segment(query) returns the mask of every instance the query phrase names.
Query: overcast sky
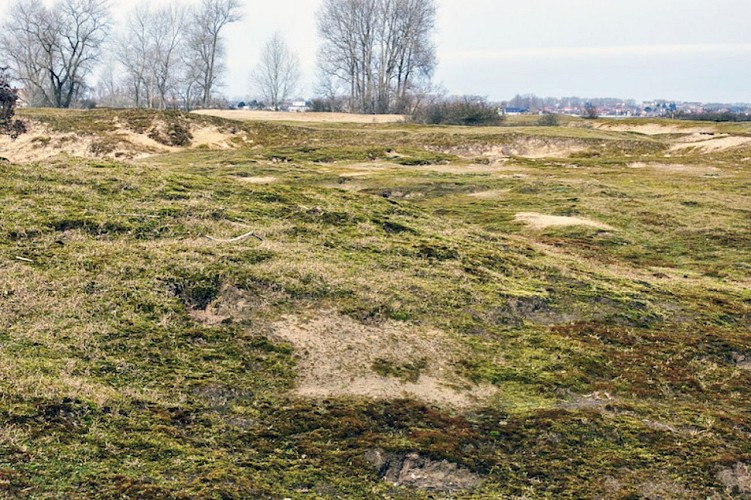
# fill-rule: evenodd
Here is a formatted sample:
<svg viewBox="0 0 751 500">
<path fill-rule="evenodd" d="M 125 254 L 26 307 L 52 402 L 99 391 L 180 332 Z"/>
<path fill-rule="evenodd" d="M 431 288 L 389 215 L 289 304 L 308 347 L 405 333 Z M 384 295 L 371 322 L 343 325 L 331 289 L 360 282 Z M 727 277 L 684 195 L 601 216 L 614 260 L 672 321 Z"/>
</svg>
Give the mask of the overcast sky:
<svg viewBox="0 0 751 500">
<path fill-rule="evenodd" d="M 661 98 L 692 101 L 751 102 L 751 0 L 438 0 L 438 21 L 435 36 L 439 62 L 434 80 L 450 93 L 484 95 L 494 100 L 508 99 L 517 93 L 534 93 L 541 96 L 621 97 L 642 100 Z M 263 43 L 278 29 L 302 61 L 305 86 L 300 93 L 308 97 L 314 90 L 314 72 L 317 44 L 315 15 L 321 0 L 245 0 L 245 20 L 228 28 L 228 70 L 224 92 L 230 96 L 244 97 L 248 95 L 248 74 L 257 61 Z M 117 22 L 121 22 L 122 14 L 138 2 L 121 0 L 114 2 Z M 7 6 L 11 0 L 0 0 L 0 6 Z"/>
</svg>

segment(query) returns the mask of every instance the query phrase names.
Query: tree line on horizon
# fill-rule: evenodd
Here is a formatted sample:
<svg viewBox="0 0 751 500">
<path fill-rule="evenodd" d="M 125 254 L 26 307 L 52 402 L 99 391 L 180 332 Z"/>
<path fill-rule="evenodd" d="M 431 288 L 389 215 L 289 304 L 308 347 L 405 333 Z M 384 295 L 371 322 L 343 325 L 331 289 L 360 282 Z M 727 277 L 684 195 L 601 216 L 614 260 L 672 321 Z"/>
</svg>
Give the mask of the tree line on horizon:
<svg viewBox="0 0 751 500">
<path fill-rule="evenodd" d="M 31 106 L 64 108 L 95 106 L 190 109 L 221 105 L 220 87 L 227 68 L 226 53 L 226 27 L 243 19 L 243 0 L 197 0 L 189 4 L 175 0 L 171 3 L 157 6 L 143 2 L 131 8 L 120 29 L 114 29 L 109 0 L 57 0 L 49 6 L 42 0 L 14 0 L 0 29 L 0 57 L 9 68 L 11 77 L 23 90 L 24 100 Z M 317 68 L 319 102 L 331 109 L 364 113 L 410 113 L 429 91 L 436 63 L 435 48 L 432 38 L 435 28 L 436 0 L 325 0 L 316 17 L 320 46 Z M 299 60 L 278 31 L 265 44 L 250 79 L 253 89 L 275 110 L 297 90 L 300 75 Z M 90 81 L 97 73 L 99 82 L 91 86 Z"/>
</svg>

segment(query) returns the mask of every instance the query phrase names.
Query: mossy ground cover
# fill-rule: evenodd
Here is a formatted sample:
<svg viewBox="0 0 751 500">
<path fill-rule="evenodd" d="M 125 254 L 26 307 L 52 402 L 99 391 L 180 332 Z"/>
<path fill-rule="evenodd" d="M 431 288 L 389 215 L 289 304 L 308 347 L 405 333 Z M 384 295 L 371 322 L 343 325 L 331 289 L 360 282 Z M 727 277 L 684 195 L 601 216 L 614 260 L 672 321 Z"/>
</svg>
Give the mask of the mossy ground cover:
<svg viewBox="0 0 751 500">
<path fill-rule="evenodd" d="M 413 498 L 431 494 L 386 484 L 364 457 L 374 447 L 458 463 L 484 479 L 476 491 L 454 493 L 460 497 L 608 497 L 670 495 L 698 497 L 725 493 L 718 471 L 751 460 L 751 373 L 738 361 L 751 355 L 751 200 L 751 172 L 745 151 L 670 153 L 668 138 L 582 128 L 574 120 L 565 127 L 431 128 L 410 125 L 250 124 L 180 115 L 176 120 L 210 120 L 212 126 L 247 130 L 254 142 L 229 151 L 187 150 L 131 162 L 61 157 L 40 163 L 0 165 L 0 491 L 7 496 L 54 497 L 180 497 Z M 287 314 L 333 310 L 372 326 L 389 320 L 444 331 L 464 347 L 451 363 L 470 381 L 495 385 L 497 394 L 471 410 L 443 408 L 396 396 L 391 400 L 339 397 L 317 400 L 294 396 L 298 353 L 272 332 L 276 322 Z M 152 124 L 150 113 L 101 111 L 71 115 L 39 111 L 27 115 L 60 128 L 80 127 L 105 136 L 112 121 Z M 556 158 L 488 157 L 494 147 L 520 140 L 576 143 L 587 152 Z M 209 324 L 195 319 L 228 286 L 254 298 L 252 309 L 241 317 Z M 583 217 L 609 225 L 612 231 L 580 226 L 533 229 L 514 219 L 521 212 Z M 410 363 L 379 362 L 372 370 L 380 375 L 415 381 L 432 360 Z M 257 237 L 227 242 L 251 230 Z M 274 179 L 260 184 L 242 179 Z"/>
</svg>

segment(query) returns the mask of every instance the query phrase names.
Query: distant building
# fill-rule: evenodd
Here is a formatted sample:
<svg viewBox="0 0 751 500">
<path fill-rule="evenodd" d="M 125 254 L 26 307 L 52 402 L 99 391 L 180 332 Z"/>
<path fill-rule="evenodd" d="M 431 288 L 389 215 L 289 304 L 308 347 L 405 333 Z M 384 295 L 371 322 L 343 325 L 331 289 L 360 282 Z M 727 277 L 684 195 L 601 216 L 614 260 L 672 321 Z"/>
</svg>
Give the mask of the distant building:
<svg viewBox="0 0 751 500">
<path fill-rule="evenodd" d="M 287 111 L 292 112 L 306 112 L 310 111 L 310 106 L 308 102 L 303 100 L 297 100 L 291 102 L 287 107 Z"/>
</svg>

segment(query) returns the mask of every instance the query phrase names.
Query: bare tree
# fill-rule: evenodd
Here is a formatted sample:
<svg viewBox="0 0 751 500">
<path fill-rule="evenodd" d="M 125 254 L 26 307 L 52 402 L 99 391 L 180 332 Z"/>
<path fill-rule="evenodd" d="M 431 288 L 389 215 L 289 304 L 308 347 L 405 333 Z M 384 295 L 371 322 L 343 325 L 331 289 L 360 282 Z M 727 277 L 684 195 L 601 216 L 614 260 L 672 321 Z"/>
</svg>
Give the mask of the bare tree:
<svg viewBox="0 0 751 500">
<path fill-rule="evenodd" d="M 128 14 L 125 23 L 124 30 L 117 45 L 116 55 L 124 70 L 125 83 L 129 90 L 133 103 L 137 107 L 151 106 L 153 93 L 153 45 L 151 41 L 151 10 L 148 4 L 142 3 L 133 8 Z"/>
<path fill-rule="evenodd" d="M 435 26 L 436 6 L 434 0 L 324 0 L 318 15 L 318 32 L 323 41 L 319 56 L 319 65 L 324 75 L 340 82 L 349 89 L 349 110 L 369 113 L 404 112 L 409 110 L 411 103 L 410 97 L 415 88 L 430 78 L 436 65 L 435 50 L 431 37 Z"/>
<path fill-rule="evenodd" d="M 296 90 L 300 77 L 298 57 L 290 50 L 282 35 L 278 31 L 265 44 L 261 54 L 261 58 L 252 76 L 253 83 L 268 104 L 278 111 L 281 104 Z"/>
<path fill-rule="evenodd" d="M 117 65 L 117 61 L 110 59 L 103 61 L 100 76 L 93 90 L 93 97 L 98 105 L 121 108 L 132 104 L 130 93 L 128 88 L 124 85 L 125 81 L 115 75 L 122 70 Z"/>
<path fill-rule="evenodd" d="M 194 62 L 192 70 L 201 90 L 203 106 L 210 106 L 213 91 L 219 81 L 223 68 L 224 47 L 222 33 L 225 26 L 242 19 L 240 0 L 201 0 L 201 4 L 192 13 L 188 31 L 188 57 Z"/>
<path fill-rule="evenodd" d="M 173 2 L 173 4 L 157 9 L 154 14 L 151 26 L 151 35 L 153 42 L 155 85 L 159 100 L 159 107 L 163 109 L 167 107 L 167 98 L 170 93 L 176 91 L 179 79 L 178 71 L 182 63 L 180 55 L 183 44 L 182 34 L 186 25 L 187 13 L 185 8 Z"/>
<path fill-rule="evenodd" d="M 124 69 L 128 86 L 131 90 L 133 102 L 138 107 L 157 107 L 163 109 L 167 107 L 170 95 L 174 95 L 182 78 L 183 62 L 182 55 L 184 43 L 183 32 L 186 26 L 187 10 L 175 3 L 155 8 L 146 3 L 142 3 L 129 12 L 123 33 L 118 44 L 117 56 Z"/>
<path fill-rule="evenodd" d="M 58 0 L 49 8 L 40 0 L 17 0 L 11 7 L 9 20 L 5 23 L 1 43 L 4 55 L 11 63 L 16 77 L 29 88 L 30 94 L 39 100 L 38 104 L 67 108 L 85 90 L 86 78 L 91 72 L 100 54 L 109 24 L 108 0 Z"/>
</svg>

